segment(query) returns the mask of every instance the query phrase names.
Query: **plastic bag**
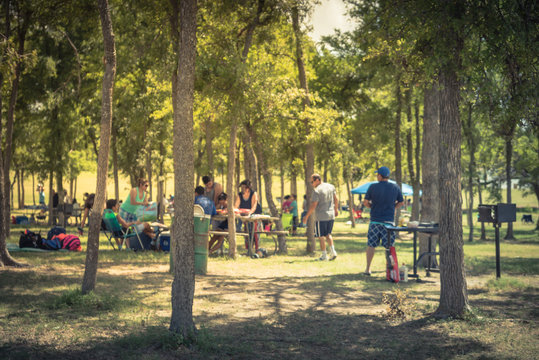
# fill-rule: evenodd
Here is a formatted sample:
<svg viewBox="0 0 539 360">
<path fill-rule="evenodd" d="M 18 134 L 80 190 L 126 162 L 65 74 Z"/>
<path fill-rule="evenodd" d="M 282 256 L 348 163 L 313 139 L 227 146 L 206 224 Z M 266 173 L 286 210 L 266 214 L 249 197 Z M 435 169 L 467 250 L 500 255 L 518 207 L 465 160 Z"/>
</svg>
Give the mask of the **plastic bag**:
<svg viewBox="0 0 539 360">
<path fill-rule="evenodd" d="M 155 221 L 157 218 L 157 205 L 156 201 L 148 204 L 149 205 L 145 207 L 143 206 L 139 206 L 136 211 L 137 220 L 139 221 L 150 222 Z"/>
</svg>

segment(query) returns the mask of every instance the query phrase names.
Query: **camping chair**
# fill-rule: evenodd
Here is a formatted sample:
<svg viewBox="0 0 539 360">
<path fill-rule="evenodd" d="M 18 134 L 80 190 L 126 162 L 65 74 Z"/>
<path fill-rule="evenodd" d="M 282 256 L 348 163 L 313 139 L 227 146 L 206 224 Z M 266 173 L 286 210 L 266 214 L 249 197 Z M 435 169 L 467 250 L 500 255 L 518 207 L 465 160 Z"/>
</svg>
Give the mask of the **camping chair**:
<svg viewBox="0 0 539 360">
<path fill-rule="evenodd" d="M 283 230 L 285 230 L 289 231 L 292 229 L 293 215 L 292 213 L 283 213 L 281 217 L 282 227 L 283 225 Z"/>
<path fill-rule="evenodd" d="M 130 238 L 137 237 L 142 250 L 144 247 L 135 226 L 131 225 L 125 232 L 119 223 L 114 213 L 111 209 L 105 209 L 103 215 L 103 221 L 106 227 L 105 236 L 114 250 L 115 248 L 111 238 L 121 238 L 123 243 L 127 244 L 126 240 Z M 105 216 L 108 214 L 112 214 L 112 216 Z"/>
</svg>

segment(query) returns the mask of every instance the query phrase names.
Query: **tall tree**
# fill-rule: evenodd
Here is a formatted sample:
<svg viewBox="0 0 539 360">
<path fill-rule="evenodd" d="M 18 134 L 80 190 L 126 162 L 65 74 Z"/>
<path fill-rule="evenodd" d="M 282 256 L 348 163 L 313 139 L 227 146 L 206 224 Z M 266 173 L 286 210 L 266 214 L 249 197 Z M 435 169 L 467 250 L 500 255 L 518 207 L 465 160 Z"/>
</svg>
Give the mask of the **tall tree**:
<svg viewBox="0 0 539 360">
<path fill-rule="evenodd" d="M 174 219 L 172 224 L 174 277 L 172 285 L 172 312 L 170 326 L 172 332 L 179 333 L 186 337 L 192 334 L 195 328 L 192 313 L 195 284 L 194 269 L 194 241 L 193 192 L 184 190 L 192 188 L 194 180 L 193 116 L 196 50 L 197 0 L 176 0 L 171 0 L 172 10 L 171 21 L 177 67 L 172 76 L 174 120 L 173 130 L 174 188 L 175 197 L 174 206 Z"/>
<path fill-rule="evenodd" d="M 304 91 L 303 108 L 304 112 L 311 104 L 304 61 L 303 48 L 303 34 L 300 28 L 300 11 L 305 12 L 305 9 L 301 9 L 296 2 L 291 9 L 292 24 L 296 43 L 296 59 L 300 88 Z M 306 192 L 307 208 L 310 208 L 312 186 L 310 183 L 311 176 L 314 172 L 314 146 L 312 141 L 307 141 L 305 147 L 306 160 L 305 163 L 305 186 Z M 314 235 L 314 221 L 313 217 L 309 217 L 307 224 L 307 244 L 306 249 L 307 253 L 314 253 L 316 246 Z M 304 117 L 304 136 L 308 139 L 311 132 L 311 125 L 308 117 Z"/>
<path fill-rule="evenodd" d="M 116 53 L 114 36 L 108 0 L 97 0 L 99 10 L 104 46 L 104 72 L 102 90 L 101 124 L 100 135 L 100 142 L 98 158 L 98 164 L 95 197 L 93 208 L 90 218 L 90 223 L 85 270 L 82 285 L 82 292 L 87 293 L 95 289 L 97 278 L 97 273 L 100 227 L 102 214 L 106 198 L 106 190 L 112 121 L 112 108 L 114 79 L 116 71 Z"/>
<path fill-rule="evenodd" d="M 11 187 L 10 180 L 10 173 L 13 151 L 13 130 L 15 118 L 15 109 L 17 101 L 20 80 L 23 68 L 23 63 L 26 37 L 32 13 L 32 11 L 27 2 L 13 2 L 6 0 L 2 4 L 2 12 L 5 17 L 5 33 L 2 40 L 3 44 L 1 57 L 2 63 L 6 63 L 14 65 L 13 74 L 9 74 L 9 79 L 11 79 L 10 92 L 10 97 L 8 105 L 5 134 L 2 124 L 2 95 L 0 94 L 0 139 L 6 144 L 1 147 L 0 170 L 0 266 L 20 266 L 21 264 L 12 258 L 7 249 L 6 245 L 10 230 L 10 217 L 11 217 L 9 196 Z M 17 49 L 11 49 L 9 43 L 11 35 L 11 19 L 12 13 L 16 13 Z M 0 93 L 4 82 L 4 68 L 0 73 Z"/>
<path fill-rule="evenodd" d="M 440 86 L 440 126 L 439 167 L 440 223 L 439 227 L 440 261 L 440 274 L 441 286 L 439 306 L 434 315 L 440 317 L 459 317 L 469 311 L 466 280 L 464 269 L 464 259 L 462 225 L 461 165 L 461 124 L 459 110 L 459 99 L 460 85 L 458 75 L 461 65 L 461 54 L 464 43 L 462 22 L 465 13 L 465 5 L 463 1 L 447 2 L 440 3 L 440 10 L 446 20 L 438 28 L 439 45 L 444 55 L 440 70 L 439 82 Z"/>
</svg>

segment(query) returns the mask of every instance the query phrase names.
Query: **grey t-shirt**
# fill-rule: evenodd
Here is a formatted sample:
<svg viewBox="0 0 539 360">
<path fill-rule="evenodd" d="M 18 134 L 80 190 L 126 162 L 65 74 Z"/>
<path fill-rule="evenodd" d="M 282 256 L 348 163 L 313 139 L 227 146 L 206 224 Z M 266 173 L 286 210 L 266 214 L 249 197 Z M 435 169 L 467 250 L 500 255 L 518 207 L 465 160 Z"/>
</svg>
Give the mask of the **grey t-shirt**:
<svg viewBox="0 0 539 360">
<path fill-rule="evenodd" d="M 322 183 L 313 190 L 312 197 L 312 202 L 318 202 L 315 212 L 317 221 L 323 221 L 334 220 L 335 216 L 334 207 L 334 197 L 336 190 L 334 186 L 328 183 Z"/>
</svg>

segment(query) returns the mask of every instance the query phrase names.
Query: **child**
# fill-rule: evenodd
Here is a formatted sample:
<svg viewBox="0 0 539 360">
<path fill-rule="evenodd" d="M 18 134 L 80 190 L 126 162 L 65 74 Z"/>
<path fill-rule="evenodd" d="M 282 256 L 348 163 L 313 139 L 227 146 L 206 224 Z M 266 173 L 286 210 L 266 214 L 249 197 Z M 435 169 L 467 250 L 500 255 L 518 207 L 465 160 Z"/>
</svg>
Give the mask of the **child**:
<svg viewBox="0 0 539 360">
<path fill-rule="evenodd" d="M 216 235 L 212 237 L 209 243 L 209 252 L 210 254 L 221 248 L 224 241 L 225 237 L 224 235 Z M 220 215 L 227 215 L 227 194 L 223 192 L 218 196 L 217 213 Z M 216 230 L 221 231 L 228 231 L 228 220 L 224 220 L 217 224 Z"/>
</svg>

